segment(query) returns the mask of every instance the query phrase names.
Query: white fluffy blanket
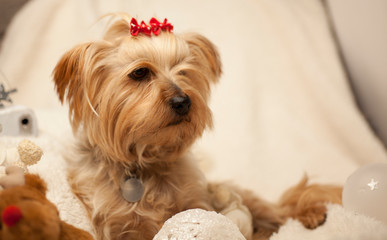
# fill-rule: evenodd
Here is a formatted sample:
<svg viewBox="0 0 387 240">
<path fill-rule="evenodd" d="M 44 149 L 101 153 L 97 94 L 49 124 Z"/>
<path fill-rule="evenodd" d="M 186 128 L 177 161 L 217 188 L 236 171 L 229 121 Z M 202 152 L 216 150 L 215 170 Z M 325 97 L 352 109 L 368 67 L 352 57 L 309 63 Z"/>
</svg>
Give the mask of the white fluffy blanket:
<svg viewBox="0 0 387 240">
<path fill-rule="evenodd" d="M 204 136 L 195 146 L 193 150 L 209 180 L 230 180 L 255 192 L 268 200 L 275 201 L 285 189 L 299 181 L 304 173 L 309 174 L 314 182 L 344 184 L 346 178 L 361 165 L 372 162 L 387 162 L 387 153 L 357 108 L 331 36 L 323 7 L 319 0 L 266 0 L 210 1 L 202 0 L 188 1 L 166 0 L 162 1 L 142 0 L 31 0 L 12 22 L 2 47 L 0 57 L 0 68 L 18 92 L 14 97 L 15 102 L 35 109 L 39 120 L 40 137 L 32 140 L 42 146 L 45 154 L 40 163 L 30 170 L 40 174 L 49 184 L 48 197 L 58 206 L 63 219 L 79 227 L 90 229 L 83 210 L 71 193 L 65 178 L 65 163 L 61 155 L 71 138 L 65 107 L 60 107 L 54 92 L 50 74 L 61 54 L 78 42 L 97 37 L 101 32 L 102 27 L 95 23 L 100 16 L 108 12 L 123 11 L 144 20 L 154 17 L 166 18 L 174 24 L 176 33 L 194 31 L 204 34 L 218 46 L 223 62 L 224 74 L 219 85 L 215 87 L 211 104 L 215 120 L 215 129 Z M 364 216 L 354 215 L 338 206 L 330 206 L 327 223 L 314 231 L 305 230 L 298 222 L 289 221 L 272 240 L 297 239 L 386 239 L 386 227 Z M 14 145 L 18 139 L 1 137 L 1 144 Z"/>
</svg>

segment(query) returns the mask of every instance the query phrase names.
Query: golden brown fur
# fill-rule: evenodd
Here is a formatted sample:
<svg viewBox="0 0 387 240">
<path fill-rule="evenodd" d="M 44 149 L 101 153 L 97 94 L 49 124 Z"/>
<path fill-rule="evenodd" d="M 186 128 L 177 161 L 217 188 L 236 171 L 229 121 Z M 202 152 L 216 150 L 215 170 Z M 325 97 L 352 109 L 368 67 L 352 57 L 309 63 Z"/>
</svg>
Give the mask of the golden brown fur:
<svg viewBox="0 0 387 240">
<path fill-rule="evenodd" d="M 294 218 L 300 221 L 306 227 L 312 229 L 320 225 L 325 221 L 326 215 L 326 208 L 325 204 L 328 203 L 342 204 L 341 198 L 342 188 L 334 185 L 322 185 L 316 184 L 308 185 L 308 180 L 305 176 L 298 184 L 284 193 L 279 202 L 279 207 L 283 213 L 284 216 Z"/>
<path fill-rule="evenodd" d="M 193 142 L 200 137 L 205 129 L 212 127 L 212 115 L 207 103 L 210 93 L 211 84 L 218 82 L 221 71 L 221 64 L 218 52 L 211 42 L 199 34 L 191 34 L 179 35 L 163 32 L 157 38 L 140 35 L 136 37 L 129 36 L 130 16 L 120 14 L 119 19 L 111 25 L 103 40 L 78 45 L 64 55 L 55 68 L 54 77 L 57 92 L 61 101 L 69 103 L 70 117 L 73 129 L 78 139 L 76 157 L 70 160 L 69 180 L 75 193 L 86 206 L 98 239 L 152 239 L 165 221 L 174 214 L 187 209 L 196 208 L 211 210 L 210 197 L 205 179 L 189 155 L 188 151 Z M 244 203 L 250 210 L 254 218 L 255 239 L 266 238 L 272 233 L 276 231 L 286 218 L 283 209 L 287 209 L 286 201 L 281 203 L 281 207 L 260 200 L 250 192 L 237 189 L 244 199 Z M 145 192 L 141 200 L 135 203 L 129 203 L 123 198 L 119 187 L 124 178 L 133 175 L 139 177 L 144 184 Z M 176 114 L 170 104 L 173 97 L 188 95 L 192 102 L 188 114 Z M 145 79 L 137 81 L 130 76 L 138 68 L 148 68 L 152 74 Z M 293 211 L 285 210 L 291 215 Z"/>
</svg>

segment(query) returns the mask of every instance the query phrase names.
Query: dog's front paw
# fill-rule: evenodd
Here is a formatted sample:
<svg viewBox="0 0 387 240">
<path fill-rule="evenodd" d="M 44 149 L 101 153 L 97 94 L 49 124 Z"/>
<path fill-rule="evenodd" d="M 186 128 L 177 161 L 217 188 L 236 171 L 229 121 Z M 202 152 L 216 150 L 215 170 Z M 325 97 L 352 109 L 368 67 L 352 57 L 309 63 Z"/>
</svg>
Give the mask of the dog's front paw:
<svg viewBox="0 0 387 240">
<path fill-rule="evenodd" d="M 326 220 L 327 214 L 326 215 L 327 210 L 325 206 L 326 205 L 315 205 L 317 206 L 313 206 L 306 208 L 302 209 L 301 211 L 297 213 L 296 219 L 300 221 L 306 228 L 310 229 L 314 229 L 323 224 Z"/>
<path fill-rule="evenodd" d="M 227 186 L 220 184 L 210 184 L 208 188 L 210 194 L 211 204 L 214 208 L 218 212 L 229 206 L 234 200 L 232 196 L 232 192 L 231 191 Z"/>
<path fill-rule="evenodd" d="M 210 194 L 211 203 L 215 210 L 228 218 L 237 225 L 240 231 L 245 237 L 247 240 L 251 239 L 253 232 L 252 220 L 252 216 L 250 212 L 247 207 L 243 205 L 241 197 L 228 186 L 221 184 L 211 184 L 208 189 Z"/>
</svg>

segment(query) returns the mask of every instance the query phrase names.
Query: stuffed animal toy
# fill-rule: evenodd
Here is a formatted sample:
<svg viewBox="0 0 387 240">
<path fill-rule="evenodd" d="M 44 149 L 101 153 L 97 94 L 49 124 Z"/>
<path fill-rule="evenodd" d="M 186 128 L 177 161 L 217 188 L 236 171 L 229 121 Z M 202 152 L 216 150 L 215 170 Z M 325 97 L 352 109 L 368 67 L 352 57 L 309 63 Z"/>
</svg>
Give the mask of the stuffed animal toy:
<svg viewBox="0 0 387 240">
<path fill-rule="evenodd" d="M 37 175 L 29 174 L 23 174 L 23 169 L 13 166 L 6 167 L 7 176 L 0 177 L 0 185 L 5 189 L 0 192 L 0 211 L 1 215 L 0 230 L 0 240 L 91 240 L 93 239 L 89 233 L 64 222 L 60 219 L 58 210 L 55 205 L 48 200 L 45 195 L 47 190 L 45 182 Z M 18 186 L 17 183 L 24 183 Z"/>
<path fill-rule="evenodd" d="M 8 166 L 17 166 L 23 169 L 26 174 L 28 171 L 27 166 L 33 165 L 39 161 L 43 153 L 40 147 L 35 144 L 31 141 L 26 139 L 19 142 L 17 147 L 12 148 L 8 148 L 0 147 L 0 176 L 5 176 L 5 168 Z"/>
<path fill-rule="evenodd" d="M 25 184 L 24 170 L 22 168 L 15 166 L 8 166 L 5 170 L 4 176 L 0 177 L 0 191 L 4 189 L 5 188 L 9 188 L 19 186 L 21 186 Z"/>
</svg>

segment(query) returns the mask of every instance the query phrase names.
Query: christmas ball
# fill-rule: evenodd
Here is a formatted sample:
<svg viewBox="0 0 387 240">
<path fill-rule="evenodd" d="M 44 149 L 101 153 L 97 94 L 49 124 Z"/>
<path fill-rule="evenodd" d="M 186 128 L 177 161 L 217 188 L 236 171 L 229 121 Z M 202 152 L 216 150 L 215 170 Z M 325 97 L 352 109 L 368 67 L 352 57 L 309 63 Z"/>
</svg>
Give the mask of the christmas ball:
<svg viewBox="0 0 387 240">
<path fill-rule="evenodd" d="M 349 177 L 346 182 L 343 189 L 343 204 L 344 208 L 376 219 L 387 224 L 387 210 L 386 206 L 387 202 L 387 163 L 374 163 L 372 164 L 368 164 L 360 168 Z"/>
<path fill-rule="evenodd" d="M 246 240 L 237 227 L 230 219 L 222 215 L 212 211 L 207 211 L 200 209 L 192 209 L 177 214 L 166 221 L 161 229 L 153 240 L 193 240 L 191 239 L 200 240 Z"/>
</svg>

